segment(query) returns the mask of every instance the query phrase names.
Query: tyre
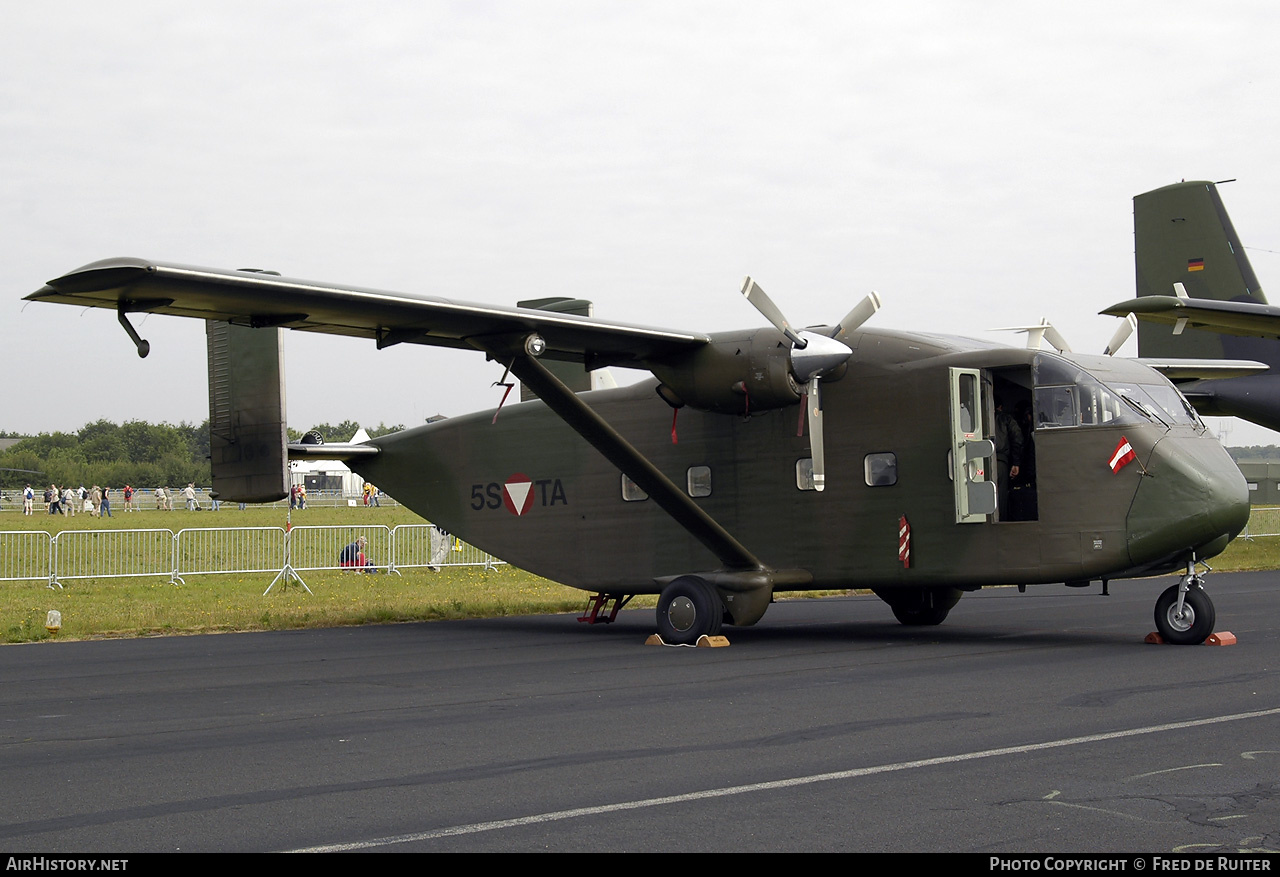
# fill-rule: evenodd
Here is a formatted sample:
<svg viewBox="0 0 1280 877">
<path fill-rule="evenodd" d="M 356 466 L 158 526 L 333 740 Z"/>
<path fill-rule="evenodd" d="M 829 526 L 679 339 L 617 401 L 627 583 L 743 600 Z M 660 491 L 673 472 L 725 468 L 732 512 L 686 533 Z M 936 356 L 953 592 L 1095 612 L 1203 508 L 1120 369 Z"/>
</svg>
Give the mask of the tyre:
<svg viewBox="0 0 1280 877">
<path fill-rule="evenodd" d="M 665 643 L 679 645 L 694 645 L 702 635 L 714 636 L 719 633 L 725 609 L 721 600 L 714 588 L 701 579 L 691 576 L 683 576 L 672 581 L 663 591 L 659 598 L 656 611 L 658 632 Z"/>
<path fill-rule="evenodd" d="M 1183 612 L 1179 614 L 1177 610 L 1179 585 L 1174 585 L 1166 589 L 1157 600 L 1154 613 L 1157 629 L 1162 638 L 1168 643 L 1197 645 L 1203 643 L 1213 631 L 1216 620 L 1216 613 L 1212 601 L 1199 585 L 1189 587 L 1184 598 Z"/>
</svg>

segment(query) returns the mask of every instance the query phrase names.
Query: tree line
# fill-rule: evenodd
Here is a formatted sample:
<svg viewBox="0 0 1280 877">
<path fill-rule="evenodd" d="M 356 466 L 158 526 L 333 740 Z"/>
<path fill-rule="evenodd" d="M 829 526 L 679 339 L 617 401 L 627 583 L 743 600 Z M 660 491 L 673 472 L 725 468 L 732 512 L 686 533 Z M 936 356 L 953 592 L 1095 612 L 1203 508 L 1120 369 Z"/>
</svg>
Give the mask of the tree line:
<svg viewBox="0 0 1280 877">
<path fill-rule="evenodd" d="M 1230 447 L 1226 449 L 1235 462 L 1245 461 L 1272 460 L 1280 460 L 1280 447 L 1273 445 L 1260 446 L 1255 444 L 1255 446 Z"/>
<path fill-rule="evenodd" d="M 7 433 L 2 436 L 21 440 L 0 454 L 0 484 L 10 488 L 28 483 L 35 485 L 99 485 L 117 488 L 127 483 L 139 487 L 184 485 L 190 481 L 203 486 L 211 483 L 209 426 L 207 420 L 198 426 L 184 422 L 176 426 L 166 423 L 154 424 L 136 420 L 119 424 L 103 419 L 87 424 L 77 432 L 56 432 L 25 436 Z M 289 442 L 300 441 L 306 431 L 317 431 L 327 442 L 349 441 L 360 426 L 350 420 L 337 424 L 320 423 L 305 431 L 288 428 Z M 372 438 L 405 429 L 403 424 L 391 426 L 382 423 L 368 431 Z"/>
</svg>

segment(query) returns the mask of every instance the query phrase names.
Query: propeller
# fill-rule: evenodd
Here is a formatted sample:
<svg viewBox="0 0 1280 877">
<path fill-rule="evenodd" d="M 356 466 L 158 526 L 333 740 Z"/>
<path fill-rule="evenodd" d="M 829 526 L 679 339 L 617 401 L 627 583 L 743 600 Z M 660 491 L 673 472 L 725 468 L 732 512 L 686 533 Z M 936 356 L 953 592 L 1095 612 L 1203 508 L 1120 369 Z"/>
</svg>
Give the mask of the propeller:
<svg viewBox="0 0 1280 877">
<path fill-rule="evenodd" d="M 1046 318 L 1042 318 L 1039 324 L 1028 326 L 1002 327 L 991 329 L 987 331 L 1007 331 L 1024 333 L 1028 334 L 1027 349 L 1042 349 L 1042 342 L 1046 341 L 1057 350 L 1064 353 L 1070 353 L 1071 349 L 1063 336 L 1050 324 Z"/>
<path fill-rule="evenodd" d="M 744 279 L 741 290 L 745 298 L 776 328 L 791 342 L 790 360 L 793 375 L 806 386 L 806 413 L 810 435 L 814 488 L 818 491 L 825 489 L 825 456 L 820 383 L 823 377 L 847 361 L 853 351 L 834 336 L 852 331 L 869 319 L 881 306 L 880 297 L 874 292 L 867 296 L 845 316 L 829 335 L 803 330 L 797 332 L 760 286 L 749 276 Z"/>
<path fill-rule="evenodd" d="M 1112 337 L 1103 351 L 1104 355 L 1113 356 L 1127 340 L 1137 327 L 1137 319 L 1135 314 L 1131 312 L 1125 318 Z"/>
<path fill-rule="evenodd" d="M 860 302 L 838 323 L 832 333 L 832 337 L 836 338 L 841 334 L 854 330 L 863 324 L 881 308 L 882 304 L 879 294 L 873 291 Z"/>
</svg>

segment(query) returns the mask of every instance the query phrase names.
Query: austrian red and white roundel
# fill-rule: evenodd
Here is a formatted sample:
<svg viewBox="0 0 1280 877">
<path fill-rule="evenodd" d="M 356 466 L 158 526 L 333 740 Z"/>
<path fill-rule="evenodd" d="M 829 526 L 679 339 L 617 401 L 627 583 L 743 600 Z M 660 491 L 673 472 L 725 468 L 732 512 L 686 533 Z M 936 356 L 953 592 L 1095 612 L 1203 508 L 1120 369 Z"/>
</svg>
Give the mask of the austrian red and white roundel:
<svg viewBox="0 0 1280 877">
<path fill-rule="evenodd" d="M 531 508 L 534 498 L 533 483 L 529 476 L 522 473 L 514 473 L 503 483 L 503 503 L 507 510 L 518 517 L 524 514 Z"/>
</svg>

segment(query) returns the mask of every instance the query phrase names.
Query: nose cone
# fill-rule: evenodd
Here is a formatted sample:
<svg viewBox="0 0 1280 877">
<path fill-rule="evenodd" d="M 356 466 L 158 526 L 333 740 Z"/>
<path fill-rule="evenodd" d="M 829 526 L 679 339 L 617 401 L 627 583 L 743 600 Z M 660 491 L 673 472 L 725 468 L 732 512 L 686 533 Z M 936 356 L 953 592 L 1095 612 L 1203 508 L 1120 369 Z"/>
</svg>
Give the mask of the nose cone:
<svg viewBox="0 0 1280 877">
<path fill-rule="evenodd" d="M 1147 469 L 1151 476 L 1142 476 L 1127 519 L 1129 554 L 1135 565 L 1149 564 L 1194 549 L 1198 558 L 1208 557 L 1221 551 L 1247 524 L 1250 508 L 1247 486 L 1239 469 L 1216 440 L 1208 437 L 1166 436 L 1155 445 Z"/>
</svg>

